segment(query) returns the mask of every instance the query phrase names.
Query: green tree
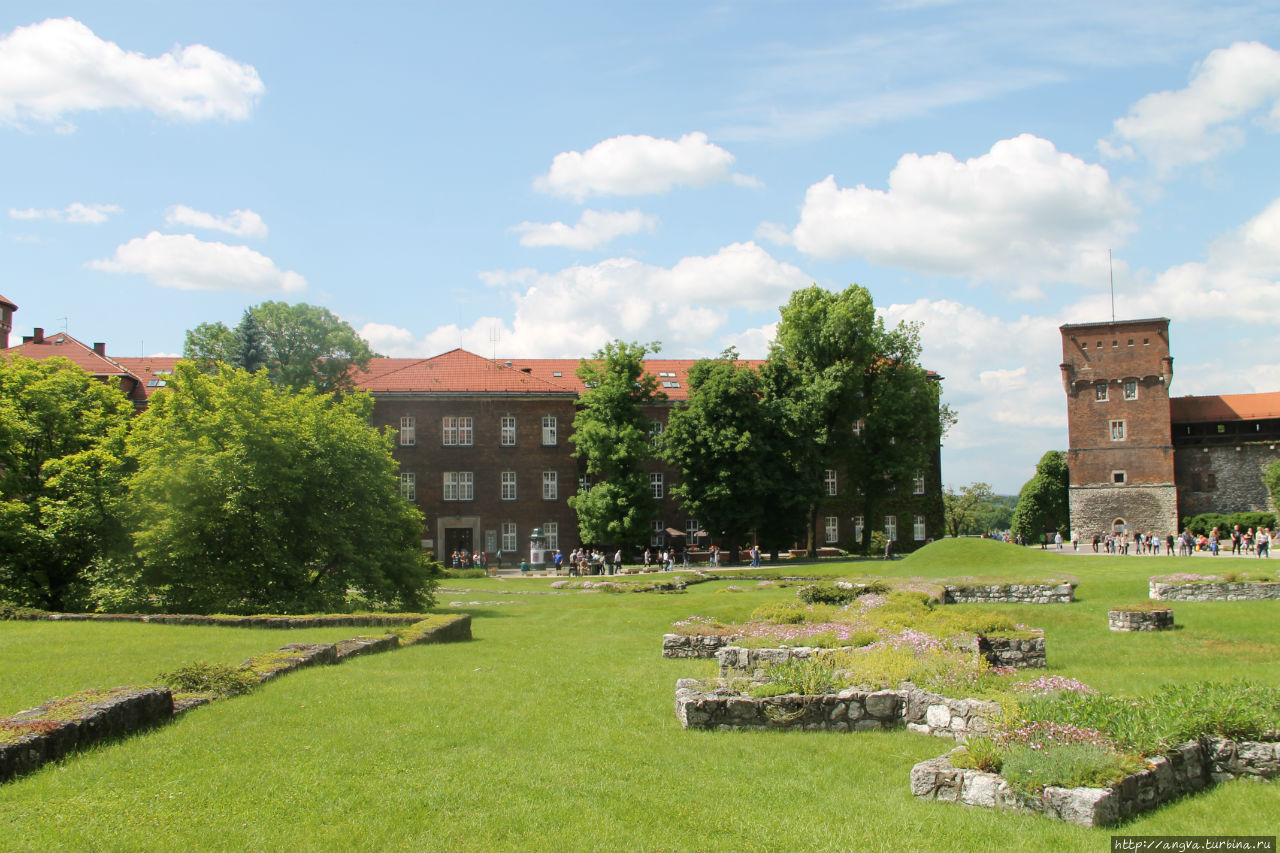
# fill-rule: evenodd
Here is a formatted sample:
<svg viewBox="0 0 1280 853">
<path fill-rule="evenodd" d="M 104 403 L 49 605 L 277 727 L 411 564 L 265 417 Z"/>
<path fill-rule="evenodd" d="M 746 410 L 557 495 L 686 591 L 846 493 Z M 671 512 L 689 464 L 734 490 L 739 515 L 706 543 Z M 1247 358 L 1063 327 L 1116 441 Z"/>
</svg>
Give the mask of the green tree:
<svg viewBox="0 0 1280 853">
<path fill-rule="evenodd" d="M 1280 460 L 1270 464 L 1263 472 L 1263 479 L 1269 491 L 1273 506 L 1280 508 Z"/>
<path fill-rule="evenodd" d="M 366 367 L 374 354 L 364 340 L 346 323 L 327 309 L 302 303 L 294 304 L 269 301 L 246 310 L 234 331 L 219 322 L 201 324 L 186 333 L 183 356 L 194 361 L 206 372 L 214 372 L 214 365 L 221 363 L 255 372 L 264 366 L 274 386 L 297 391 L 310 387 L 322 393 L 349 391 L 353 386 L 352 369 Z"/>
<path fill-rule="evenodd" d="M 1011 528 L 1013 513 L 1017 503 L 1017 495 L 995 495 L 991 501 L 976 511 L 971 524 L 967 532 L 976 533 L 985 533 L 995 531 L 1006 531 Z"/>
<path fill-rule="evenodd" d="M 818 483 L 824 468 L 840 469 L 859 492 L 857 502 L 865 519 L 875 519 L 887 501 L 909 489 L 914 476 L 926 469 L 933 449 L 954 419 L 948 407 L 940 405 L 938 385 L 919 364 L 920 348 L 918 326 L 904 322 L 888 329 L 876 311 L 869 291 L 855 284 L 836 294 L 816 286 L 794 292 L 787 306 L 783 307 L 770 361 L 787 365 L 796 379 L 795 398 L 804 436 L 815 443 L 819 453 L 797 475 Z M 814 547 L 818 508 L 815 502 L 810 515 L 810 548 Z M 862 549 L 869 549 L 874 524 L 864 524 Z"/>
<path fill-rule="evenodd" d="M 959 491 L 949 488 L 945 490 L 943 496 L 948 529 L 953 537 L 972 532 L 972 528 L 978 516 L 994 501 L 995 495 L 990 485 L 980 482 L 975 482 L 961 487 Z"/>
<path fill-rule="evenodd" d="M 1065 536 L 1069 519 L 1069 476 L 1065 454 L 1060 451 L 1049 451 L 1042 456 L 1036 467 L 1036 474 L 1021 488 L 1012 520 L 1011 535 L 1021 535 L 1026 542 L 1039 541 L 1042 535 L 1061 531 Z"/>
<path fill-rule="evenodd" d="M 118 388 L 99 381 L 67 359 L 55 358 L 37 361 L 18 357 L 0 360 L 0 597 L 25 605 L 61 610 L 77 604 L 91 565 L 119 543 L 119 512 L 123 496 L 122 449 L 133 406 Z"/>
<path fill-rule="evenodd" d="M 723 537 L 733 550 L 746 539 L 747 532 L 755 528 L 766 546 L 793 539 L 803 527 L 808 507 L 817 497 L 817 483 L 793 476 L 797 457 L 810 443 L 795 441 L 799 428 L 791 423 L 795 414 L 786 396 L 775 393 L 773 371 L 762 371 L 737 363 L 737 353 L 729 349 L 718 358 L 699 361 L 688 372 L 689 403 L 672 411 L 660 445 L 663 458 L 680 471 L 680 482 L 670 491 L 689 515 L 698 519 L 703 529 Z"/>
<path fill-rule="evenodd" d="M 612 341 L 590 359 L 581 361 L 576 373 L 588 389 L 580 398 L 572 439 L 575 457 L 583 460 L 595 483 L 588 489 L 568 499 L 577 515 L 582 542 L 629 547 L 646 539 L 657 510 L 645 467 L 655 453 L 649 438 L 649 421 L 641 406 L 666 397 L 657 387 L 657 379 L 644 370 L 644 357 L 659 350 L 659 343 L 642 344 Z"/>
<path fill-rule="evenodd" d="M 203 612 L 313 611 L 340 608 L 351 590 L 398 607 L 414 609 L 431 602 L 434 570 L 420 549 L 422 515 L 400 496 L 390 437 L 369 426 L 372 398 L 361 393 L 335 398 L 307 390 L 295 393 L 273 387 L 264 373 L 250 374 L 223 365 L 216 375 L 201 374 L 193 364 L 180 362 L 166 391 L 155 396 L 130 433 L 128 449 L 138 468 L 129 481 L 131 530 L 144 581 L 173 608 Z"/>
</svg>

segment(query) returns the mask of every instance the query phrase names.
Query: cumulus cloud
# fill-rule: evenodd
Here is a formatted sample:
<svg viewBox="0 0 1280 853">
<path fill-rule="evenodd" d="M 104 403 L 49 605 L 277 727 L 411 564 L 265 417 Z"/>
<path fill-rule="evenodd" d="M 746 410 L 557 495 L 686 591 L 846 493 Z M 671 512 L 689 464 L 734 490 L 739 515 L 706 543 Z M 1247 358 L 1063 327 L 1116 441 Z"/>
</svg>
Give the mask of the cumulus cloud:
<svg viewBox="0 0 1280 853">
<path fill-rule="evenodd" d="M 727 180 L 746 186 L 759 186 L 757 179 L 730 172 L 735 157 L 726 150 L 710 142 L 704 132 L 692 132 L 674 140 L 643 135 L 623 135 L 604 140 L 584 152 L 574 151 L 563 152 L 554 156 L 549 172 L 535 179 L 534 189 L 580 202 L 593 195 L 643 195 L 664 193 L 676 186 L 700 187 Z"/>
<path fill-rule="evenodd" d="M 657 224 L 657 217 L 634 210 L 624 212 L 584 210 L 576 225 L 571 226 L 561 222 L 545 223 L 523 222 L 511 229 L 520 234 L 520 244 L 527 247 L 560 247 L 581 250 L 595 249 L 610 242 L 616 238 L 646 231 L 653 234 Z"/>
<path fill-rule="evenodd" d="M 961 162 L 948 153 L 903 155 L 890 175 L 888 191 L 861 186 L 840 189 L 833 175 L 809 187 L 792 242 L 803 252 L 826 259 L 857 255 L 871 262 L 932 275 L 962 276 L 980 280 L 1007 282 L 1032 290 L 1041 282 L 1106 283 L 1106 252 L 1132 230 L 1135 208 L 1102 167 L 1059 151 L 1047 140 L 1026 134 L 997 142 L 987 154 Z"/>
<path fill-rule="evenodd" d="M 302 291 L 307 284 L 302 275 L 292 271 L 281 271 L 271 259 L 245 246 L 235 246 L 200 240 L 193 235 L 170 235 L 152 232 L 145 237 L 136 238 L 117 247 L 113 258 L 90 261 L 88 267 L 106 272 L 143 274 L 159 286 L 185 290 L 237 290 L 255 293 Z"/>
<path fill-rule="evenodd" d="M 88 204 L 74 202 L 62 209 L 17 209 L 11 208 L 9 214 L 11 218 L 21 220 L 48 220 L 58 222 L 86 224 L 100 224 L 106 222 L 111 215 L 123 212 L 123 208 L 114 204 Z"/>
<path fill-rule="evenodd" d="M 1127 116 L 1115 120 L 1112 136 L 1098 143 L 1103 154 L 1115 157 L 1143 155 L 1165 174 L 1183 166 L 1206 162 L 1238 147 L 1244 140 L 1243 120 L 1269 109 L 1263 120 L 1274 130 L 1280 128 L 1280 53 L 1260 42 L 1237 42 L 1229 47 L 1212 51 L 1192 72 L 1187 88 L 1150 94 L 1132 106 Z"/>
<path fill-rule="evenodd" d="M 269 230 L 260 215 L 253 211 L 237 209 L 226 216 L 218 216 L 179 204 L 170 207 L 166 212 L 165 220 L 167 224 L 222 231 L 233 235 L 251 238 L 265 238 Z"/>
<path fill-rule="evenodd" d="M 78 112 L 117 109 L 147 110 L 164 117 L 191 121 L 213 119 L 240 120 L 247 119 L 265 88 L 253 66 L 238 62 L 204 45 L 175 46 L 172 51 L 151 58 L 99 38 L 85 24 L 71 18 L 53 19 L 15 29 L 0 39 L 0 123 L 21 124 L 26 122 L 59 124 L 68 128 L 67 117 Z"/>
<path fill-rule="evenodd" d="M 724 330 L 733 310 L 771 310 L 786 300 L 792 290 L 810 284 L 811 278 L 792 265 L 778 262 L 754 242 L 728 245 L 713 255 L 684 258 L 670 268 L 646 264 L 630 258 L 611 258 L 592 265 L 580 265 L 526 279 L 509 295 L 515 316 L 508 322 L 486 316 L 469 327 L 447 325 L 420 337 L 399 327 L 371 323 L 360 331 L 381 351 L 427 356 L 458 345 L 478 353 L 490 353 L 495 330 L 501 337 L 498 353 L 521 357 L 575 357 L 599 348 L 611 339 L 660 340 L 678 351 L 695 351 L 713 355 L 723 349 L 722 335 L 739 333 Z"/>
</svg>

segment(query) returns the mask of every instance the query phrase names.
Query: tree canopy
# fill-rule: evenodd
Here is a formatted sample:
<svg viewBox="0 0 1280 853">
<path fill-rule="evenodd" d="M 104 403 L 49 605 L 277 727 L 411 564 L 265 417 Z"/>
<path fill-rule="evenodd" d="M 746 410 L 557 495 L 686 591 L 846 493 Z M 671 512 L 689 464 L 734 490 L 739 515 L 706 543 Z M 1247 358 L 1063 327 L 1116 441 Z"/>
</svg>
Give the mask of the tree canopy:
<svg viewBox="0 0 1280 853">
<path fill-rule="evenodd" d="M 657 379 L 645 371 L 643 362 L 646 355 L 657 352 L 660 345 L 612 341 L 590 359 L 581 361 L 576 373 L 588 390 L 581 396 L 571 439 L 574 457 L 584 460 L 594 485 L 568 499 L 577 516 L 582 542 L 624 546 L 637 544 L 646 539 L 657 508 L 643 464 L 653 457 L 654 450 L 650 441 L 650 423 L 641 406 L 666 396 L 657 387 Z"/>
<path fill-rule="evenodd" d="M 794 292 L 783 309 L 769 361 L 789 367 L 795 383 L 795 398 L 802 436 L 815 443 L 818 453 L 798 475 L 819 482 L 823 468 L 840 469 L 859 492 L 857 503 L 866 519 L 875 518 L 887 499 L 909 487 L 914 477 L 928 468 L 931 452 L 954 419 L 948 407 L 940 404 L 940 387 L 919 364 L 920 348 L 918 326 L 904 322 L 888 329 L 876 311 L 869 291 L 855 284 L 837 293 L 815 286 Z M 863 526 L 863 549 L 869 548 L 874 524 Z M 816 525 L 816 503 L 811 518 L 811 531 Z"/>
<path fill-rule="evenodd" d="M 391 438 L 368 425 L 372 399 L 360 393 L 334 398 L 308 390 L 293 393 L 273 387 L 265 373 L 250 374 L 222 364 L 215 375 L 202 374 L 193 363 L 179 363 L 168 386 L 137 419 L 126 445 L 138 468 L 129 479 L 131 532 L 143 579 L 172 609 L 208 612 L 316 611 L 341 607 L 350 589 L 391 606 L 414 609 L 431 601 L 432 568 L 420 548 L 422 515 L 399 495 L 397 468 L 390 451 Z"/>
<path fill-rule="evenodd" d="M 36 361 L 20 357 L 0 360 L 0 597 L 25 605 L 61 611 L 75 604 L 89 566 L 111 548 L 119 534 L 118 514 L 122 497 L 122 440 L 134 407 L 117 387 L 97 380 L 69 360 L 58 358 Z"/>
<path fill-rule="evenodd" d="M 352 388 L 352 367 L 366 367 L 374 354 L 364 340 L 344 321 L 325 308 L 301 303 L 293 304 L 269 301 L 247 309 L 234 330 L 220 322 L 202 323 L 186 333 L 183 357 L 194 361 L 206 372 L 213 372 L 219 363 L 255 372 L 265 367 L 274 386 L 298 391 L 308 387 L 325 394 Z"/>
<path fill-rule="evenodd" d="M 980 515 L 994 503 L 996 496 L 991 486 L 982 482 L 975 482 L 961 487 L 959 491 L 949 488 L 945 489 L 943 496 L 949 534 L 954 537 L 972 531 L 972 527 Z"/>
<path fill-rule="evenodd" d="M 1042 535 L 1058 532 L 1066 533 L 1069 520 L 1069 475 L 1065 454 L 1061 451 L 1047 451 L 1037 464 L 1035 475 L 1021 488 L 1010 531 L 1015 536 L 1021 535 L 1025 541 L 1038 541 Z"/>
</svg>

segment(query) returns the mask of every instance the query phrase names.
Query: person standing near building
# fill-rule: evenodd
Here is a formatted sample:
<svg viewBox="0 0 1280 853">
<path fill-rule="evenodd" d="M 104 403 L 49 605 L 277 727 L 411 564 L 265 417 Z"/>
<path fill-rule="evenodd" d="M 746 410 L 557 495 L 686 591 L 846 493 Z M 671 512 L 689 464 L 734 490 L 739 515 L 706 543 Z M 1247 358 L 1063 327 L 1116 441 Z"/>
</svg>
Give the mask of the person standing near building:
<svg viewBox="0 0 1280 853">
<path fill-rule="evenodd" d="M 617 574 L 621 572 L 623 558 L 621 549 L 619 548 L 615 553 L 613 560 L 613 574 Z"/>
</svg>

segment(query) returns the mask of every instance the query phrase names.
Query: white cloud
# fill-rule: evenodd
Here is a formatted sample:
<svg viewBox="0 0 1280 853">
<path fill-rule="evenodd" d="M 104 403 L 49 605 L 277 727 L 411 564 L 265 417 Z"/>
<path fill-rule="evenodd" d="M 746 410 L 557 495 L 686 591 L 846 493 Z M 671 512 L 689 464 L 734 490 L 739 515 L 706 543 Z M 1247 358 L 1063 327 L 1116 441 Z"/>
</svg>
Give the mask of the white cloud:
<svg viewBox="0 0 1280 853">
<path fill-rule="evenodd" d="M 712 256 L 684 258 L 668 269 L 627 258 L 611 258 L 592 265 L 581 265 L 535 276 L 510 295 L 515 312 L 511 322 L 484 317 L 471 326 L 445 325 L 420 338 L 404 328 L 369 323 L 360 331 L 381 351 L 425 356 L 458 346 L 486 355 L 495 349 L 490 337 L 496 329 L 501 336 L 497 353 L 520 357 L 575 357 L 591 352 L 615 338 L 645 341 L 660 340 L 676 351 L 696 351 L 714 355 L 733 340 L 721 337 L 732 309 L 770 310 L 785 302 L 792 290 L 809 285 L 812 279 L 794 266 L 777 261 L 755 243 L 729 244 Z"/>
<path fill-rule="evenodd" d="M 265 238 L 269 230 L 260 215 L 253 211 L 237 209 L 224 217 L 193 209 L 185 205 L 178 204 L 170 207 L 166 212 L 165 220 L 167 224 L 221 231 L 239 236 L 251 238 Z"/>
<path fill-rule="evenodd" d="M 860 256 L 873 263 L 924 273 L 1012 283 L 1034 293 L 1038 283 L 1052 281 L 1094 284 L 1107 282 L 1107 251 L 1131 231 L 1135 208 L 1102 167 L 1058 151 L 1051 142 L 1026 134 L 997 142 L 987 154 L 961 162 L 948 153 L 903 155 L 890 175 L 888 191 L 859 187 L 840 189 L 832 175 L 808 188 L 799 224 L 792 232 L 793 244 L 803 252 L 825 258 Z"/>
<path fill-rule="evenodd" d="M 524 267 L 513 270 L 505 270 L 499 269 L 478 272 L 478 277 L 482 283 L 489 287 L 502 287 L 514 284 L 522 285 L 534 280 L 540 274 L 534 267 Z"/>
<path fill-rule="evenodd" d="M 627 212 L 584 210 L 576 226 L 569 226 L 562 222 L 546 223 L 523 222 L 511 229 L 521 235 L 519 243 L 527 247 L 559 247 L 582 250 L 594 249 L 606 244 L 618 237 L 646 231 L 653 234 L 658 221 L 656 216 L 643 214 L 640 210 L 631 210 Z"/>
<path fill-rule="evenodd" d="M 1212 51 L 1193 71 L 1186 89 L 1149 94 L 1132 106 L 1127 116 L 1115 120 L 1112 138 L 1099 141 L 1100 150 L 1107 156 L 1130 156 L 1140 152 L 1164 174 L 1183 166 L 1206 162 L 1241 145 L 1244 137 L 1243 119 L 1270 107 L 1268 119 L 1273 129 L 1280 128 L 1280 53 L 1260 42 L 1237 42 L 1229 47 Z"/>
<path fill-rule="evenodd" d="M 240 63 L 204 45 L 175 46 L 173 50 L 158 57 L 148 57 L 99 38 L 84 23 L 66 17 L 17 28 L 0 38 L 0 122 L 19 124 L 26 122 L 66 124 L 67 116 L 78 112 L 111 109 L 142 109 L 169 118 L 188 120 L 224 119 L 246 120 L 265 88 L 253 66 Z"/>
<path fill-rule="evenodd" d="M 733 346 L 741 358 L 752 359 L 762 359 L 767 357 L 770 347 L 776 336 L 778 321 L 761 326 L 728 333 L 722 336 L 720 340 L 720 351 Z"/>
<path fill-rule="evenodd" d="M 88 267 L 108 272 L 144 274 L 159 286 L 185 290 L 239 290 L 254 293 L 302 291 L 306 286 L 305 278 L 296 272 L 279 270 L 271 259 L 245 246 L 232 246 L 217 242 L 201 241 L 193 235 L 169 235 L 152 232 L 145 237 L 134 239 L 117 247 L 114 258 L 90 261 Z"/>
<path fill-rule="evenodd" d="M 699 187 L 726 180 L 748 186 L 759 186 L 757 179 L 730 172 L 735 156 L 709 141 L 705 133 L 693 132 L 674 140 L 643 135 L 623 135 L 604 140 L 584 152 L 573 151 L 563 152 L 554 157 L 548 173 L 535 179 L 534 189 L 581 202 L 591 195 L 641 195 L 665 193 L 675 186 Z"/>
<path fill-rule="evenodd" d="M 63 209 L 18 209 L 10 208 L 9 213 L 11 218 L 21 220 L 32 220 L 45 219 L 57 222 L 84 224 L 100 224 L 106 222 L 111 215 L 124 212 L 120 206 L 112 204 L 88 204 L 74 202 Z"/>
</svg>

